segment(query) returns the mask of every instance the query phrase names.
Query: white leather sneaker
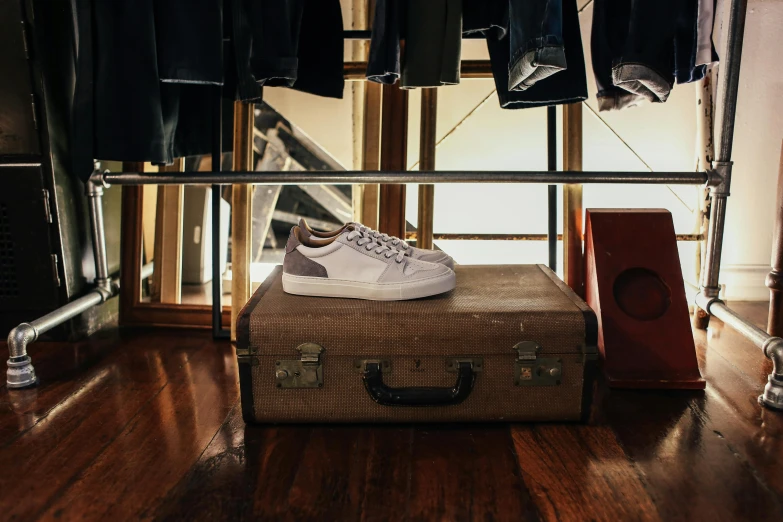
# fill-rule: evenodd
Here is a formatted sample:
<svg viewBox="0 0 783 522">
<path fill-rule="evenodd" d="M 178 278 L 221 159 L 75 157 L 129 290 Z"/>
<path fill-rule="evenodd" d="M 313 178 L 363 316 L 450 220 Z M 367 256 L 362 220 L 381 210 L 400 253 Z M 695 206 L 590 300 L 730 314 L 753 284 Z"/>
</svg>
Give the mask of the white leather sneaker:
<svg viewBox="0 0 783 522">
<path fill-rule="evenodd" d="M 323 238 L 313 242 L 298 226 L 293 227 L 287 243 L 283 266 L 282 284 L 285 292 L 298 295 L 376 300 L 404 300 L 426 297 L 450 291 L 456 287 L 456 274 L 445 265 L 423 261 L 407 256 L 404 252 L 378 242 L 355 226 L 347 225 L 340 233 L 329 239 Z"/>
<path fill-rule="evenodd" d="M 385 234 L 379 232 L 359 223 L 354 222 L 348 223 L 339 229 L 331 232 L 321 232 L 311 229 L 308 225 L 305 219 L 300 219 L 299 226 L 304 235 L 311 238 L 316 241 L 326 239 L 330 239 L 338 235 L 348 226 L 353 226 L 376 241 L 395 249 L 403 251 L 407 255 L 414 259 L 434 263 L 442 264 L 454 270 L 454 261 L 449 255 L 442 251 L 423 249 L 411 246 L 406 242 L 399 238 Z"/>
</svg>

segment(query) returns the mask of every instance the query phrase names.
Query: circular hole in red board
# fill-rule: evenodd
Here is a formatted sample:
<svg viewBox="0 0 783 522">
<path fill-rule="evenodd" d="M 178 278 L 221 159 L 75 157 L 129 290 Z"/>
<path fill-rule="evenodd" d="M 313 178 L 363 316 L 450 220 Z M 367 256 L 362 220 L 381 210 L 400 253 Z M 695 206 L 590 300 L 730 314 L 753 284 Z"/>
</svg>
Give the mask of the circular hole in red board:
<svg viewBox="0 0 783 522">
<path fill-rule="evenodd" d="M 617 277 L 613 286 L 614 298 L 619 308 L 626 314 L 635 319 L 643 321 L 649 321 L 657 319 L 663 316 L 671 305 L 671 290 L 656 272 L 645 268 L 638 267 L 625 270 Z"/>
</svg>

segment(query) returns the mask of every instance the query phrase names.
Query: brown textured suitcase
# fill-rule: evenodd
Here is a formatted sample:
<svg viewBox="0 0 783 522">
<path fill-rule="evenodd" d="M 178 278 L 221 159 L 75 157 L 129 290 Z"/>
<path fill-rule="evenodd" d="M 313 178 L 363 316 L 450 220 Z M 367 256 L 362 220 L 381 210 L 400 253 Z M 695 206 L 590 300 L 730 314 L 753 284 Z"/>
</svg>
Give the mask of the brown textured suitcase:
<svg viewBox="0 0 783 522">
<path fill-rule="evenodd" d="M 271 274 L 240 313 L 237 329 L 237 348 L 243 416 L 246 422 L 280 423 L 552 421 L 585 419 L 589 412 L 596 357 L 597 322 L 591 309 L 546 267 L 534 265 L 457 266 L 457 288 L 449 294 L 418 300 L 387 302 L 295 296 L 283 293 L 280 267 Z"/>
</svg>

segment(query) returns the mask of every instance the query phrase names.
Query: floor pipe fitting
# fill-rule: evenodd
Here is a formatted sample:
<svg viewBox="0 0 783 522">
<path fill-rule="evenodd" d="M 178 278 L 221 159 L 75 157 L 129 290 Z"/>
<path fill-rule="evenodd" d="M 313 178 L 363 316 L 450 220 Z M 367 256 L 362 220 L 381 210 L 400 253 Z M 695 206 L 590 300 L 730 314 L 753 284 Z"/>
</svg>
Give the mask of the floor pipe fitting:
<svg viewBox="0 0 783 522">
<path fill-rule="evenodd" d="M 27 346 L 38 339 L 44 333 L 112 297 L 115 293 L 103 288 L 98 287 L 85 295 L 29 323 L 23 323 L 12 329 L 8 336 L 9 357 L 7 375 L 7 387 L 12 390 L 37 385 L 37 379 L 33 365 L 27 351 Z"/>
<path fill-rule="evenodd" d="M 727 325 L 731 327 L 761 349 L 765 356 L 773 362 L 773 371 L 768 377 L 768 381 L 762 394 L 758 399 L 760 404 L 768 408 L 779 411 L 783 411 L 783 339 L 771 336 L 732 310 L 722 301 L 716 297 L 711 297 L 700 293 L 696 299 L 696 304 L 711 315 L 717 318 Z"/>
</svg>

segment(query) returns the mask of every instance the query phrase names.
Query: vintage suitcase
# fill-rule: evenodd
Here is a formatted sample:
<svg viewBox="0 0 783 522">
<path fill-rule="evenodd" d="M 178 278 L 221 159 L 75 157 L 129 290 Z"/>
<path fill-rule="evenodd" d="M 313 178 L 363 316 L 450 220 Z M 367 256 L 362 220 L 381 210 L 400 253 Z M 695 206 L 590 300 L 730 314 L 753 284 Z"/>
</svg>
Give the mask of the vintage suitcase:
<svg viewBox="0 0 783 522">
<path fill-rule="evenodd" d="M 283 293 L 279 267 L 265 281 L 240 313 L 237 328 L 237 348 L 243 416 L 246 422 L 279 423 L 559 421 L 585 419 L 589 412 L 596 358 L 597 322 L 590 308 L 545 266 L 527 265 L 457 266 L 457 288 L 449 294 L 419 300 L 386 302 L 296 296 Z"/>
</svg>

